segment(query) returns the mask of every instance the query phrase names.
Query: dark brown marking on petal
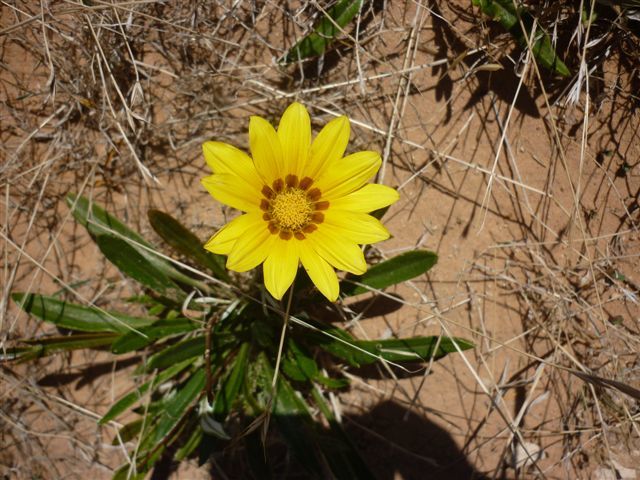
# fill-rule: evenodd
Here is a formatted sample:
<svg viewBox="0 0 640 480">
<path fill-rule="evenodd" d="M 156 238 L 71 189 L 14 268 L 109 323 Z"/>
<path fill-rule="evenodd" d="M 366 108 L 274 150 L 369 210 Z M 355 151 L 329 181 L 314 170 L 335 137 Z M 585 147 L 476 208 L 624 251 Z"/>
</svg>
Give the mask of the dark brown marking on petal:
<svg viewBox="0 0 640 480">
<path fill-rule="evenodd" d="M 295 175 L 294 175 L 291 174 L 286 176 L 286 185 L 291 188 L 294 188 L 298 186 L 298 177 Z"/>
<path fill-rule="evenodd" d="M 284 230 L 281 230 L 279 234 L 280 238 L 284 240 L 290 240 L 293 236 L 292 232 Z"/>
<path fill-rule="evenodd" d="M 300 181 L 299 186 L 302 190 L 308 190 L 311 185 L 313 184 L 313 180 L 309 177 L 305 177 Z"/>
<path fill-rule="evenodd" d="M 309 224 L 305 226 L 302 231 L 305 233 L 309 234 L 316 230 L 317 230 L 318 227 L 314 224 Z"/>
<path fill-rule="evenodd" d="M 324 214 L 323 214 L 319 212 L 316 212 L 312 214 L 311 219 L 313 223 L 319 224 L 323 222 L 324 222 Z"/>
<path fill-rule="evenodd" d="M 312 188 L 307 194 L 307 198 L 308 196 L 309 200 L 314 202 L 320 199 L 321 195 L 321 191 L 317 188 Z"/>
<path fill-rule="evenodd" d="M 275 192 L 278 193 L 282 191 L 284 187 L 284 181 L 280 178 L 279 178 L 275 180 L 272 185 Z"/>
<path fill-rule="evenodd" d="M 272 219 L 270 214 L 268 213 L 264 213 L 262 217 L 263 219 L 264 220 L 269 222 Z"/>
<path fill-rule="evenodd" d="M 275 195 L 274 191 L 268 186 L 266 185 L 262 188 L 261 192 L 265 198 L 269 199 L 273 199 Z"/>
<path fill-rule="evenodd" d="M 326 210 L 329 208 L 330 204 L 328 201 L 320 201 L 315 204 L 315 209 L 318 210 Z"/>
<path fill-rule="evenodd" d="M 279 229 L 275 223 L 271 222 L 270 224 L 269 222 L 268 228 L 271 234 L 277 234 L 279 231 Z"/>
<path fill-rule="evenodd" d="M 270 204 L 268 200 L 264 199 L 262 199 L 260 203 L 260 209 L 264 211 L 268 211 L 270 207 Z"/>
<path fill-rule="evenodd" d="M 302 232 L 298 231 L 294 233 L 295 238 L 299 240 L 304 240 L 306 238 L 304 234 Z"/>
</svg>

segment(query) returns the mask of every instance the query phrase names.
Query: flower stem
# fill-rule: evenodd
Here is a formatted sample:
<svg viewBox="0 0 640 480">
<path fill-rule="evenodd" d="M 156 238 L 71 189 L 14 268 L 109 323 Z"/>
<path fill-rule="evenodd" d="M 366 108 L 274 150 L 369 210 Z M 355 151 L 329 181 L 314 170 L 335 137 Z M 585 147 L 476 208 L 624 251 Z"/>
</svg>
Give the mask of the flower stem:
<svg viewBox="0 0 640 480">
<path fill-rule="evenodd" d="M 273 406 L 273 401 L 276 394 L 276 388 L 283 348 L 284 346 L 284 341 L 289 320 L 295 282 L 295 278 L 289 289 L 287 303 L 285 311 L 283 313 L 283 323 L 276 362 L 274 370 L 274 375 L 272 381 L 272 391 L 266 406 L 265 411 L 264 423 L 261 430 L 261 437 L 263 444 L 266 444 L 266 438 L 269 426 L 270 419 Z"/>
<path fill-rule="evenodd" d="M 283 316 L 283 325 L 281 333 L 280 341 L 276 361 L 272 383 L 272 388 L 275 392 L 275 389 L 279 372 L 279 368 L 281 360 L 283 348 L 284 341 L 289 320 L 290 312 L 292 301 L 295 282 L 295 278 L 291 286 L 290 285 L 286 309 Z"/>
</svg>

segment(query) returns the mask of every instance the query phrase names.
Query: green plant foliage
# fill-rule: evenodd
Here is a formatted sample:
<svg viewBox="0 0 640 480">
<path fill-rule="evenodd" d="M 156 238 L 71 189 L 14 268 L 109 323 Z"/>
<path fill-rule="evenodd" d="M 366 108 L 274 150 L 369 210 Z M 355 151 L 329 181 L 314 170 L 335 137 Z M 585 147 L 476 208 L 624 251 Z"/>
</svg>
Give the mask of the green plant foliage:
<svg viewBox="0 0 640 480">
<path fill-rule="evenodd" d="M 93 238 L 104 236 L 126 241 L 157 270 L 162 272 L 169 278 L 206 290 L 207 286 L 201 282 L 197 282 L 192 278 L 179 271 L 169 262 L 155 253 L 153 246 L 137 233 L 129 228 L 98 205 L 86 198 L 70 194 L 65 199 L 76 221 L 85 227 Z"/>
<path fill-rule="evenodd" d="M 557 54 L 554 49 L 550 38 L 541 25 L 536 25 L 535 36 L 531 38 L 535 21 L 534 17 L 523 7 L 516 9 L 514 0 L 471 0 L 475 6 L 479 6 L 482 12 L 501 24 L 503 28 L 511 33 L 523 48 L 528 47 L 527 37 L 529 37 L 532 53 L 538 62 L 544 67 L 564 77 L 570 76 L 571 72 Z"/>
<path fill-rule="evenodd" d="M 97 333 L 93 334 L 76 334 L 69 336 L 52 336 L 39 339 L 27 339 L 22 342 L 31 345 L 27 347 L 11 347 L 0 351 L 0 361 L 19 360 L 25 361 L 47 356 L 51 354 L 63 351 L 68 351 L 80 349 L 95 348 L 111 345 L 118 336 L 114 334 L 106 333 Z"/>
<path fill-rule="evenodd" d="M 419 276 L 425 273 L 433 267 L 437 261 L 437 256 L 434 252 L 426 251 L 410 251 L 378 264 L 372 267 L 362 276 L 351 276 L 347 278 L 352 282 L 344 286 L 342 291 L 345 296 L 356 295 L 370 291 L 370 289 L 376 289 L 378 290 L 401 283 Z"/>
<path fill-rule="evenodd" d="M 96 241 L 102 253 L 121 271 L 126 275 L 137 281 L 144 286 L 165 296 L 179 299 L 180 297 L 184 298 L 185 294 L 162 270 L 158 268 L 143 255 L 126 241 L 122 239 L 107 235 L 97 235 Z"/>
<path fill-rule="evenodd" d="M 179 252 L 189 257 L 198 264 L 206 267 L 212 271 L 218 278 L 229 281 L 229 277 L 225 269 L 225 260 L 223 256 L 213 254 L 207 251 L 203 247 L 203 243 L 189 230 L 178 221 L 166 213 L 156 210 L 149 210 L 148 215 L 149 220 L 152 227 L 167 243 Z"/>
<path fill-rule="evenodd" d="M 282 328 L 282 314 L 269 303 L 254 301 L 264 293 L 255 277 L 232 278 L 222 269 L 219 257 L 208 254 L 197 237 L 169 215 L 156 210 L 148 213 L 153 228 L 169 245 L 193 263 L 193 269 L 208 268 L 216 278 L 205 276 L 211 283 L 192 278 L 157 253 L 144 239 L 88 199 L 71 195 L 66 199 L 79 223 L 83 224 L 104 255 L 126 276 L 139 284 L 143 292 L 125 300 L 148 313 L 136 317 L 70 302 L 58 297 L 27 293 L 13 293 L 13 300 L 25 311 L 58 328 L 66 329 L 72 333 L 18 341 L 1 352 L 0 361 L 25 361 L 58 352 L 84 348 L 109 350 L 114 355 L 138 355 L 140 362 L 133 374 L 139 379 L 138 386 L 118 399 L 99 421 L 108 425 L 121 416 L 138 415 L 120 429 L 114 444 L 132 441 L 131 461 L 115 472 L 115 479 L 145 478 L 161 458 L 178 461 L 199 456 L 204 461 L 210 455 L 237 448 L 242 462 L 252 470 L 257 478 L 278 478 L 280 474 L 265 453 L 262 434 L 278 435 L 307 477 L 324 478 L 327 474 L 340 479 L 367 479 L 374 478 L 324 399 L 325 390 L 349 388 L 349 381 L 337 366 L 346 364 L 356 368 L 383 360 L 395 365 L 424 363 L 474 346 L 463 338 L 425 337 L 361 341 L 340 327 L 314 319 L 312 305 L 318 301 L 309 282 L 302 287 L 306 293 L 292 303 L 292 321 L 280 350 L 279 336 Z M 437 256 L 430 251 L 408 252 L 375 265 L 361 277 L 350 276 L 340 285 L 344 297 L 361 294 L 376 295 L 378 291 L 424 274 L 437 262 Z M 273 370 L 279 357 L 281 361 L 277 376 Z"/>
<path fill-rule="evenodd" d="M 230 413 L 233 405 L 237 398 L 242 386 L 245 382 L 245 376 L 249 359 L 250 347 L 250 343 L 243 343 L 239 349 L 232 368 L 228 375 L 224 380 L 218 393 L 215 397 L 213 405 L 213 417 L 221 421 L 224 420 Z"/>
<path fill-rule="evenodd" d="M 282 57 L 281 62 L 286 64 L 312 57 L 322 55 L 341 33 L 346 25 L 354 18 L 363 6 L 364 0 L 341 0 L 326 12 L 322 14 L 322 18 L 314 30 L 299 41 Z"/>
<path fill-rule="evenodd" d="M 114 342 L 112 346 L 112 352 L 116 354 L 120 354 L 138 350 L 159 339 L 187 333 L 196 329 L 198 325 L 189 319 L 177 318 L 172 319 L 159 320 L 152 325 L 138 330 L 127 333 Z"/>
<path fill-rule="evenodd" d="M 119 313 L 106 311 L 95 307 L 85 307 L 55 298 L 37 294 L 13 293 L 12 298 L 22 309 L 44 321 L 52 323 L 60 327 L 83 332 L 106 332 L 127 333 L 152 324 L 156 320 L 149 318 L 141 318 L 133 317 Z"/>
<path fill-rule="evenodd" d="M 114 404 L 104 416 L 100 419 L 99 423 L 104 424 L 117 417 L 143 398 L 149 389 L 154 390 L 160 385 L 177 375 L 187 367 L 193 363 L 194 359 L 188 359 L 188 360 L 175 364 L 164 370 L 156 377 L 152 380 L 144 383 L 134 391 L 124 396 Z"/>
<path fill-rule="evenodd" d="M 430 336 L 428 337 L 414 337 L 403 339 L 391 339 L 367 341 L 356 340 L 353 345 L 358 348 L 350 359 L 361 365 L 377 362 L 378 357 L 390 362 L 404 362 L 411 361 L 415 362 L 428 361 L 432 359 L 440 359 L 448 354 L 473 348 L 475 344 L 460 338 Z M 373 356 L 362 351 L 370 352 Z"/>
</svg>

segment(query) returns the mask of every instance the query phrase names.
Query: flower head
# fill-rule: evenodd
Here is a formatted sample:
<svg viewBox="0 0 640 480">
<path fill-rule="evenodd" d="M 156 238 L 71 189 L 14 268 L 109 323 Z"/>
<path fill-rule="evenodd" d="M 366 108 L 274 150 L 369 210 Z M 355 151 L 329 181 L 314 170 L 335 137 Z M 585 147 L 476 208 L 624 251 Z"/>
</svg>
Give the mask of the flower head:
<svg viewBox="0 0 640 480">
<path fill-rule="evenodd" d="M 343 157 L 350 135 L 349 121 L 345 115 L 330 121 L 312 141 L 309 115 L 302 104 L 293 103 L 285 111 L 276 130 L 264 118 L 252 116 L 249 125 L 249 136 L 252 158 L 231 145 L 211 141 L 203 144 L 204 157 L 213 174 L 202 180 L 203 185 L 216 200 L 245 212 L 224 226 L 206 243 L 205 248 L 214 253 L 228 255 L 226 268 L 240 272 L 247 271 L 263 263 L 265 287 L 276 299 L 280 299 L 292 283 L 301 262 L 316 287 L 330 300 L 335 302 L 339 293 L 338 281 L 334 268 L 361 275 L 366 271 L 366 263 L 360 245 L 374 243 L 389 238 L 389 233 L 379 221 L 367 213 L 394 203 L 398 198 L 397 190 L 381 185 L 366 183 L 375 175 L 381 164 L 379 153 L 364 151 Z"/>
</svg>

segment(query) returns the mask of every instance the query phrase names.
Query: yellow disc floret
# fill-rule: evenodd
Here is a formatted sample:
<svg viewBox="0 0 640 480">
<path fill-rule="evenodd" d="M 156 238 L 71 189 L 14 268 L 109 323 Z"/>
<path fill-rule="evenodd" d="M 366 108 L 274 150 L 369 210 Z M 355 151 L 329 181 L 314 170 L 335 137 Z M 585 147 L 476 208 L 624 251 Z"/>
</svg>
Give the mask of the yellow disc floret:
<svg viewBox="0 0 640 480">
<path fill-rule="evenodd" d="M 305 227 L 310 221 L 314 209 L 313 205 L 308 198 L 306 192 L 298 188 L 290 188 L 278 193 L 277 193 L 271 202 L 270 208 L 270 212 L 272 219 L 281 230 L 297 231 Z"/>
<path fill-rule="evenodd" d="M 296 175 L 288 175 L 284 178 L 275 179 L 271 187 L 265 185 L 262 189 L 262 196 L 260 207 L 264 213 L 262 218 L 267 222 L 269 231 L 273 234 L 279 234 L 280 238 L 288 240 L 294 237 L 300 240 L 317 229 L 317 225 L 324 221 L 324 214 L 320 211 L 329 209 L 329 202 L 321 199 L 321 191 L 317 188 L 310 188 L 314 181 L 307 176 L 300 181 Z"/>
</svg>

